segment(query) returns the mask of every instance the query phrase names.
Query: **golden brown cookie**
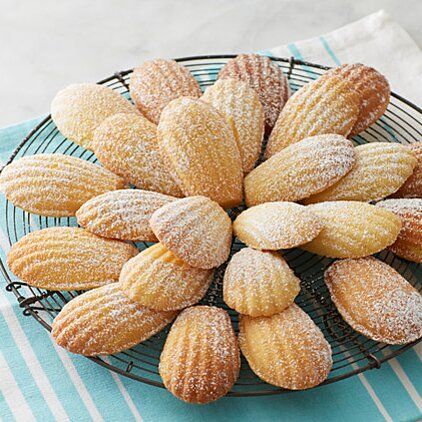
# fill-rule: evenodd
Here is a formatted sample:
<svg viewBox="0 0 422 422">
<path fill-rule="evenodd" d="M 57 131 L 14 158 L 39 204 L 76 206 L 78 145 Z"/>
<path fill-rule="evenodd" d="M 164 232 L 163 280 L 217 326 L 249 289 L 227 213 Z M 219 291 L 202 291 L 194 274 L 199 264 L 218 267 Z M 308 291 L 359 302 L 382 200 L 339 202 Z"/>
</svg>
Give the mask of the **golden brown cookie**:
<svg viewBox="0 0 422 422">
<path fill-rule="evenodd" d="M 383 75 L 373 68 L 359 63 L 353 64 L 346 64 L 336 68 L 332 69 L 325 74 L 324 77 L 330 77 L 333 75 L 340 76 L 348 80 L 352 85 L 354 90 L 358 92 L 361 98 L 360 112 L 357 120 L 351 131 L 349 136 L 353 136 L 362 132 L 381 117 L 387 108 L 390 98 L 390 87 L 388 82 L 384 75 Z"/>
<path fill-rule="evenodd" d="M 253 317 L 242 315 L 240 321 L 239 345 L 251 368 L 258 376 L 266 382 L 286 389 L 299 390 L 311 388 L 323 382 L 328 376 L 332 366 L 332 354 L 330 345 L 325 339 L 323 334 L 308 315 L 295 304 L 293 304 L 282 312 L 270 317 Z"/>
<path fill-rule="evenodd" d="M 395 243 L 390 246 L 389 249 L 398 256 L 411 261 L 422 263 L 422 199 L 415 198 L 411 199 L 406 198 L 404 199 L 390 199 L 379 202 L 376 205 L 388 210 L 397 215 L 402 220 L 402 228 Z"/>
<path fill-rule="evenodd" d="M 185 310 L 178 316 L 169 333 L 160 358 L 159 371 L 165 386 L 176 397 L 186 402 L 202 404 L 214 401 L 223 396 L 231 389 L 238 377 L 240 366 L 239 350 L 236 337 L 229 316 L 225 310 L 216 307 L 202 306 L 196 306 Z"/>
<path fill-rule="evenodd" d="M 158 241 L 150 226 L 149 221 L 153 213 L 162 206 L 176 199 L 173 197 L 155 192 L 133 189 L 125 189 L 105 193 L 93 198 L 85 203 L 76 213 L 78 224 L 90 232 L 103 237 L 123 240 L 142 241 L 149 241 L 153 242 Z"/>
<path fill-rule="evenodd" d="M 280 201 L 298 201 L 323 190 L 337 182 L 352 169 L 356 162 L 355 151 L 352 142 L 340 135 L 326 134 L 307 138 L 301 141 L 288 146 L 254 169 L 245 179 L 245 199 L 248 206 L 256 205 L 267 202 Z"/>
<path fill-rule="evenodd" d="M 327 78 L 321 77 L 315 81 L 307 84 L 297 91 L 288 101 L 283 109 L 271 134 L 266 151 L 266 157 L 269 158 L 289 145 L 311 136 L 332 133 L 347 137 L 357 120 L 360 110 L 361 99 L 359 95 L 345 78 L 334 76 Z"/>
<path fill-rule="evenodd" d="M 392 197 L 401 198 L 422 198 L 422 142 L 417 142 L 413 144 L 407 146 L 415 155 L 417 159 L 417 163 L 414 169 L 412 174 L 400 188 L 399 190 L 392 195 Z"/>
<path fill-rule="evenodd" d="M 141 189 L 149 190 L 178 197 L 183 196 L 182 192 L 162 159 L 157 141 L 157 127 L 141 115 L 131 114 L 117 114 L 105 120 L 94 132 L 94 138 L 91 145 L 98 159 L 104 167 L 119 175 L 132 184 Z"/>
<path fill-rule="evenodd" d="M 165 312 L 148 309 L 127 298 L 122 292 L 118 283 L 100 287 L 85 293 L 75 298 L 64 306 L 53 322 L 51 335 L 56 343 L 70 352 L 90 356 L 114 354 L 127 349 L 147 339 L 163 329 L 176 316 L 176 312 Z"/>
<path fill-rule="evenodd" d="M 376 341 L 391 344 L 404 344 L 412 342 L 422 336 L 422 298 L 418 291 L 390 266 L 372 257 L 357 259 L 349 259 L 337 261 L 325 272 L 325 281 L 330 292 L 332 299 L 341 315 L 352 328 L 364 335 Z"/>
<path fill-rule="evenodd" d="M 93 197 L 108 191 L 125 188 L 125 183 L 122 178 L 99 166 L 75 157 L 59 154 L 38 154 L 36 155 L 22 157 L 8 165 L 3 169 L 0 175 L 0 185 L 7 199 L 16 206 L 21 208 L 28 212 L 40 215 L 57 217 L 64 216 L 73 216 L 81 205 Z"/>
<path fill-rule="evenodd" d="M 215 202 L 203 196 L 193 196 L 167 203 L 153 213 L 150 222 L 151 227 L 160 242 L 186 263 L 194 267 L 208 269 L 217 267 L 226 261 L 229 256 L 232 238 L 232 223 L 226 212 Z"/>
<path fill-rule="evenodd" d="M 396 143 L 382 142 L 374 142 L 357 146 L 355 149 L 356 155 L 356 164 L 349 173 L 348 173 L 336 183 L 319 193 L 308 198 L 303 202 L 308 203 L 341 200 L 368 201 L 379 200 L 391 194 L 399 189 L 399 188 L 412 173 L 416 163 L 416 159 L 412 151 L 405 146 Z"/>
<path fill-rule="evenodd" d="M 293 248 L 308 242 L 317 236 L 323 228 L 320 218 L 306 207 L 295 203 L 287 202 L 271 202 L 252 207 L 242 212 L 236 219 L 233 224 L 234 234 L 243 242 L 247 245 L 255 249 L 262 250 L 273 250 Z"/>
<path fill-rule="evenodd" d="M 225 272 L 223 285 L 224 299 L 227 305 L 242 314 L 253 316 L 270 316 L 279 313 L 292 304 L 300 289 L 300 281 L 289 267 L 287 263 L 279 253 L 270 251 L 261 251 L 248 248 L 244 248 L 232 256 Z"/>
<path fill-rule="evenodd" d="M 52 227 L 29 233 L 12 246 L 7 256 L 7 262 L 11 271 L 24 282 L 32 286 L 53 290 L 83 290 L 90 289 L 117 281 L 124 263 L 137 254 L 137 250 L 134 246 L 120 241 L 101 238 L 81 228 L 69 227 Z"/>
<path fill-rule="evenodd" d="M 51 103 L 51 116 L 59 131 L 66 137 L 87 149 L 92 149 L 91 143 L 95 129 L 107 118 L 117 113 L 138 113 L 135 107 L 127 100 L 117 92 L 106 86 L 89 83 L 82 83 L 80 84 L 72 84 L 58 92 Z"/>
<path fill-rule="evenodd" d="M 226 118 L 219 112 L 205 102 L 188 98 L 181 98 L 171 102 L 163 111 L 158 128 L 158 139 L 162 153 L 165 158 L 172 175 L 186 196 L 204 195 L 215 201 L 225 208 L 236 206 L 242 202 L 242 183 L 243 175 L 240 154 L 235 141 L 234 134 Z"/>
<path fill-rule="evenodd" d="M 190 266 L 177 257 L 162 244 L 158 243 L 143 251 L 124 265 L 120 275 L 120 282 L 122 290 L 132 300 L 142 305 L 150 308 L 164 311 L 182 309 L 198 302 L 203 298 L 213 278 L 213 271 L 195 268 Z"/>
<path fill-rule="evenodd" d="M 306 250 L 324 256 L 335 258 L 355 258 L 367 256 L 379 252 L 394 243 L 401 229 L 401 220 L 391 212 L 363 202 L 347 201 L 334 201 L 310 205 L 306 207 L 321 221 L 323 228 L 317 237 L 301 247 Z"/>
<path fill-rule="evenodd" d="M 209 103 L 222 113 L 226 115 L 232 126 L 241 157 L 243 172 L 246 174 L 252 170 L 260 155 L 261 151 L 264 132 L 264 111 L 257 94 L 246 82 L 234 79 L 222 79 L 215 82 L 215 84 L 207 88 L 201 99 Z"/>
<path fill-rule="evenodd" d="M 130 79 L 130 94 L 135 104 L 145 117 L 153 123 L 158 124 L 162 110 L 169 102 L 180 97 L 188 97 L 199 98 L 202 93 L 198 83 L 187 68 L 173 60 L 159 59 L 148 60 L 134 69 Z"/>
<path fill-rule="evenodd" d="M 255 54 L 240 54 L 235 58 L 228 61 L 219 73 L 218 79 L 235 79 L 245 81 L 256 91 L 263 106 L 265 115 L 265 127 L 267 136 L 271 132 L 281 111 L 289 97 L 289 86 L 281 68 L 268 57 Z"/>
</svg>

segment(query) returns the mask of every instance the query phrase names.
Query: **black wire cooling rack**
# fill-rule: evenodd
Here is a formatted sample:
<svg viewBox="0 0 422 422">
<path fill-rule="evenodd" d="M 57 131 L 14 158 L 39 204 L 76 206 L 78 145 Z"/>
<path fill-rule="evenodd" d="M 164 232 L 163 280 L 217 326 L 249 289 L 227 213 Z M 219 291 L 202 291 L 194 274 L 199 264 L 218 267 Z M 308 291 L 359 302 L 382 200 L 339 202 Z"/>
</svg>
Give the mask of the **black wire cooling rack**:
<svg viewBox="0 0 422 422">
<path fill-rule="evenodd" d="M 334 364 L 331 372 L 324 384 L 332 383 L 373 368 L 379 368 L 382 363 L 402 353 L 416 343 L 394 347 L 370 340 L 360 335 L 344 322 L 332 302 L 323 280 L 323 271 L 333 261 L 298 249 L 285 251 L 284 256 L 301 280 L 301 292 L 295 302 L 306 311 L 320 328 L 331 345 Z M 397 94 L 392 93 L 390 105 L 382 118 L 363 133 L 353 138 L 356 144 L 381 141 L 411 143 L 422 140 L 422 110 Z M 168 327 L 164 331 L 127 351 L 105 357 L 88 358 L 105 367 L 130 378 L 159 387 L 163 387 L 158 371 L 159 356 L 168 331 Z M 0 262 L 0 268 L 7 282 L 6 289 L 14 293 L 25 315 L 31 316 L 45 328 L 51 331 L 51 323 L 64 304 L 82 292 L 65 292 L 49 291 L 31 287 L 15 278 L 4 262 Z M 41 153 L 60 153 L 79 157 L 92 162 L 97 162 L 93 153 L 85 150 L 62 136 L 48 116 L 32 130 L 10 157 L 9 162 L 23 156 Z M 5 199 L 0 203 L 0 215 L 6 228 L 7 239 L 10 245 L 29 232 L 51 226 L 77 226 L 75 218 L 49 218 L 31 214 L 17 208 Z M 218 55 L 181 58 L 176 60 L 189 69 L 197 79 L 203 89 L 214 83 L 220 69 L 233 55 Z M 293 91 L 324 73 L 328 67 L 293 59 L 271 58 L 283 70 Z M 288 391 L 267 384 L 255 376 L 242 357 L 240 377 L 228 396 L 251 396 L 277 394 Z M 420 266 L 398 258 L 390 252 L 384 251 L 377 256 L 392 266 L 420 291 L 422 287 L 422 272 Z M 238 314 L 227 307 L 222 300 L 222 276 L 226 267 L 222 266 L 216 272 L 215 279 L 202 303 L 215 305 L 228 310 L 237 331 Z M 129 99 L 128 81 L 132 70 L 118 72 L 99 82 L 119 92 Z M 232 249 L 232 254 L 244 246 L 235 239 Z M 148 247 L 148 243 L 138 243 L 139 250 Z"/>
</svg>

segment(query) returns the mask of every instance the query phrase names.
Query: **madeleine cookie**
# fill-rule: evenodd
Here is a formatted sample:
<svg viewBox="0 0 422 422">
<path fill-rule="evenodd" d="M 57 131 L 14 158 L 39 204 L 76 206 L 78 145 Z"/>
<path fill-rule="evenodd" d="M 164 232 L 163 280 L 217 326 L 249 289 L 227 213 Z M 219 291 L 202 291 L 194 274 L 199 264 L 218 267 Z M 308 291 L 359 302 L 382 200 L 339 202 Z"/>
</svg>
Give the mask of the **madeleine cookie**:
<svg viewBox="0 0 422 422">
<path fill-rule="evenodd" d="M 81 205 L 93 197 L 108 191 L 124 188 L 126 184 L 122 178 L 101 167 L 81 159 L 61 154 L 38 154 L 36 155 L 22 157 L 8 165 L 3 169 L 0 175 L 0 185 L 7 199 L 14 205 L 23 209 L 28 212 L 40 215 L 57 217 L 66 216 L 73 216 Z"/>
<path fill-rule="evenodd" d="M 7 262 L 11 271 L 23 281 L 31 286 L 53 290 L 84 290 L 97 287 L 117 281 L 124 263 L 137 254 L 137 250 L 134 246 L 120 241 L 101 238 L 80 228 L 70 227 L 52 227 L 29 233 L 12 246 L 7 256 Z"/>
<path fill-rule="evenodd" d="M 72 300 L 64 306 L 53 322 L 51 335 L 56 343 L 70 352 L 90 356 L 114 354 L 127 349 L 147 339 L 161 330 L 175 318 L 177 312 L 162 312 L 148 309 L 127 298 L 122 292 L 118 283 L 114 283 L 86 292 Z"/>
<path fill-rule="evenodd" d="M 388 81 L 383 75 L 373 68 L 359 63 L 353 64 L 346 64 L 328 71 L 323 77 L 330 77 L 334 75 L 342 77 L 348 80 L 352 85 L 354 90 L 358 92 L 361 98 L 360 112 L 358 118 L 351 131 L 350 136 L 356 135 L 363 131 L 382 116 L 388 106 L 390 98 L 390 87 Z"/>
<path fill-rule="evenodd" d="M 223 79 L 215 82 L 215 84 L 207 88 L 201 99 L 209 103 L 222 113 L 226 115 L 232 126 L 241 157 L 243 172 L 248 173 L 252 170 L 260 155 L 261 151 L 264 132 L 264 112 L 257 93 L 245 82 L 232 79 Z"/>
<path fill-rule="evenodd" d="M 379 252 L 394 243 L 401 229 L 401 220 L 391 212 L 376 206 L 361 202 L 349 201 L 335 201 L 333 202 L 325 202 L 306 206 L 321 222 L 324 226 L 318 236 L 306 244 L 301 246 L 301 248 L 316 254 L 333 258 L 357 258 L 367 256 Z"/>
<path fill-rule="evenodd" d="M 256 54 L 240 54 L 235 58 L 228 61 L 219 73 L 218 79 L 236 79 L 246 82 L 256 91 L 263 106 L 265 115 L 265 127 L 267 136 L 271 132 L 281 111 L 289 97 L 289 89 L 288 82 L 281 69 L 277 64 L 272 62 L 270 58 Z"/>
<path fill-rule="evenodd" d="M 321 331 L 304 311 L 296 305 L 292 305 L 282 312 L 270 317 L 259 317 L 255 318 L 241 314 L 239 326 L 239 345 L 253 372 L 267 383 L 291 390 L 299 390 L 311 388 L 323 382 L 328 376 L 332 366 L 332 355 L 331 348 Z"/>
<path fill-rule="evenodd" d="M 392 197 L 401 198 L 422 198 L 422 142 L 418 142 L 407 146 L 415 155 L 417 159 L 417 163 L 414 169 L 412 174 L 400 188 L 399 190 L 392 195 Z"/>
<path fill-rule="evenodd" d="M 231 389 L 238 377 L 240 366 L 239 350 L 236 337 L 229 316 L 225 310 L 216 307 L 199 306 L 185 309 L 178 317 L 173 325 L 167 338 L 160 359 L 159 372 L 165 386 L 176 397 L 186 402 L 202 404 L 214 401 L 223 396 Z"/>
<path fill-rule="evenodd" d="M 260 251 L 249 248 L 244 248 L 232 256 L 224 275 L 223 293 L 226 304 L 241 314 L 253 316 L 270 316 L 279 313 L 292 304 L 300 289 L 300 281 L 279 253 L 270 251 Z"/>
<path fill-rule="evenodd" d="M 285 148 L 257 167 L 245 179 L 245 194 L 246 204 L 250 206 L 273 201 L 297 201 L 323 190 L 337 182 L 352 169 L 356 161 L 354 148 L 352 142 L 340 135 L 326 134 L 307 138 Z"/>
<path fill-rule="evenodd" d="M 295 203 L 283 202 L 271 202 L 252 207 L 242 212 L 236 219 L 233 224 L 234 234 L 245 244 L 255 249 L 262 250 L 273 250 L 293 248 L 308 242 L 316 237 L 321 231 L 323 227 L 320 218 L 306 207 Z"/>
<path fill-rule="evenodd" d="M 402 222 L 402 228 L 395 243 L 390 246 L 389 249 L 398 256 L 411 261 L 422 263 L 422 199 L 413 198 L 415 199 L 390 199 L 379 202 L 376 205 L 392 212 L 398 216 Z"/>
<path fill-rule="evenodd" d="M 422 336 L 422 298 L 418 291 L 390 266 L 372 257 L 357 259 L 348 259 L 335 262 L 325 273 L 325 282 L 330 292 L 332 299 L 341 315 L 352 328 L 364 335 L 376 341 L 391 344 L 406 344 L 418 339 Z"/>
<path fill-rule="evenodd" d="M 361 99 L 359 95 L 347 80 L 339 76 L 333 76 L 329 78 L 321 77 L 315 81 L 307 84 L 297 91 L 288 101 L 283 109 L 271 134 L 266 151 L 266 158 L 270 157 L 289 145 L 311 136 L 332 133 L 347 137 L 357 120 L 360 110 Z"/>
<path fill-rule="evenodd" d="M 158 124 L 160 117 L 162 111 L 167 104 L 173 100 L 184 96 L 188 97 L 199 98 L 202 93 L 198 83 L 187 68 L 173 60 L 157 59 L 146 61 L 141 65 L 134 69 L 130 79 L 130 94 L 135 104 L 145 117 L 153 123 Z"/>
<path fill-rule="evenodd" d="M 162 159 L 157 142 L 157 127 L 142 116 L 134 114 L 117 114 L 107 119 L 96 129 L 93 141 L 91 145 L 98 159 L 104 167 L 119 175 L 140 189 L 150 190 L 174 196 L 183 196 L 181 191 Z"/>
<path fill-rule="evenodd" d="M 382 142 L 376 142 L 360 145 L 355 148 L 356 156 L 356 164 L 348 174 L 322 192 L 316 194 L 305 200 L 305 203 L 310 203 L 328 201 L 343 200 L 366 201 L 379 200 L 391 194 L 399 189 L 399 188 L 412 173 L 416 163 L 416 159 L 412 151 L 405 146 L 396 143 Z"/>
<path fill-rule="evenodd" d="M 135 107 L 127 100 L 117 92 L 106 86 L 89 83 L 82 83 L 80 84 L 72 84 L 57 93 L 51 104 L 51 117 L 60 132 L 66 137 L 87 149 L 92 149 L 91 144 L 94 131 L 106 118 L 117 113 L 138 113 Z"/>
<path fill-rule="evenodd" d="M 163 245 L 159 243 L 146 249 L 124 265 L 120 275 L 120 284 L 123 291 L 130 299 L 144 306 L 154 309 L 166 311 L 181 309 L 192 305 L 200 301 L 204 296 L 213 278 L 213 271 L 195 268 L 190 266 L 177 257 Z"/>
<path fill-rule="evenodd" d="M 174 200 L 174 197 L 169 196 L 155 192 L 133 189 L 125 189 L 105 193 L 93 198 L 84 204 L 76 213 L 78 224 L 90 232 L 103 237 L 124 240 L 156 242 L 157 240 L 150 226 L 149 220 L 153 213 L 162 206 Z"/>
<path fill-rule="evenodd" d="M 206 269 L 217 267 L 226 261 L 230 252 L 232 237 L 232 223 L 225 211 L 215 202 L 203 196 L 196 196 L 181 199 L 167 203 L 153 213 L 150 222 L 150 226 L 160 242 L 186 263 L 194 267 Z"/>
<path fill-rule="evenodd" d="M 210 198 L 226 208 L 238 205 L 242 202 L 242 184 L 243 174 L 241 160 L 232 129 L 227 120 L 223 115 L 205 102 L 188 98 L 181 98 L 171 102 L 163 111 L 158 128 L 158 141 L 169 168 L 186 196 L 202 195 Z"/>
</svg>

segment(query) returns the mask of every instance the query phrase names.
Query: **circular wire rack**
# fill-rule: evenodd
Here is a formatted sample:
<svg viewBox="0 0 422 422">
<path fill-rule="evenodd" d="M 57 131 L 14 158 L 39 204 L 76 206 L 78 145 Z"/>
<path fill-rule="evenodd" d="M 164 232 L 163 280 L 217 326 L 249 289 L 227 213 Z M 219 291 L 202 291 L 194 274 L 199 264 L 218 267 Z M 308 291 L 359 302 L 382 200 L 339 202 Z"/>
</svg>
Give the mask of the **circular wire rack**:
<svg viewBox="0 0 422 422">
<path fill-rule="evenodd" d="M 332 383 L 373 368 L 379 368 L 382 363 L 402 353 L 418 342 L 402 346 L 391 346 L 368 339 L 354 331 L 340 316 L 331 300 L 323 279 L 324 269 L 334 261 L 297 249 L 284 251 L 284 256 L 301 281 L 301 292 L 295 302 L 308 314 L 320 328 L 331 345 L 333 356 L 333 367 L 328 378 L 322 385 Z M 383 117 L 364 132 L 353 138 L 355 144 L 383 141 L 407 144 L 422 140 L 422 110 L 399 95 L 391 92 L 391 102 Z M 105 357 L 90 357 L 91 360 L 120 374 L 157 387 L 163 387 L 158 371 L 159 358 L 169 327 L 141 344 L 123 352 Z M 14 293 L 25 315 L 31 316 L 49 331 L 53 319 L 67 302 L 83 292 L 78 291 L 68 292 L 50 291 L 32 287 L 15 278 L 4 261 L 0 261 L 0 268 L 7 282 L 6 289 Z M 62 136 L 49 116 L 38 124 L 20 144 L 9 159 L 9 163 L 23 156 L 44 153 L 56 153 L 72 155 L 93 162 L 97 161 L 93 153 L 82 148 Z M 0 217 L 5 228 L 10 246 L 29 232 L 52 226 L 78 226 L 74 217 L 61 218 L 45 217 L 31 214 L 13 206 L 10 202 L 3 198 L 1 204 Z M 203 90 L 214 83 L 221 68 L 233 55 L 216 55 L 180 58 L 176 60 L 188 68 Z M 293 59 L 271 57 L 272 61 L 281 68 L 288 79 L 292 92 L 323 74 L 329 67 Z M 243 358 L 239 378 L 228 396 L 250 396 L 280 394 L 288 391 L 265 383 L 256 376 Z M 390 252 L 384 251 L 376 256 L 392 266 L 421 292 L 421 266 L 398 258 Z M 227 309 L 237 332 L 238 314 L 226 306 L 222 299 L 222 278 L 225 269 L 224 265 L 216 270 L 214 280 L 207 294 L 201 303 L 218 306 Z M 130 100 L 128 81 L 133 70 L 119 72 L 99 82 L 117 91 Z M 232 248 L 232 254 L 245 246 L 235 239 Z M 150 243 L 136 243 L 140 250 L 147 248 Z M 234 209 L 233 216 L 239 211 Z"/>
</svg>

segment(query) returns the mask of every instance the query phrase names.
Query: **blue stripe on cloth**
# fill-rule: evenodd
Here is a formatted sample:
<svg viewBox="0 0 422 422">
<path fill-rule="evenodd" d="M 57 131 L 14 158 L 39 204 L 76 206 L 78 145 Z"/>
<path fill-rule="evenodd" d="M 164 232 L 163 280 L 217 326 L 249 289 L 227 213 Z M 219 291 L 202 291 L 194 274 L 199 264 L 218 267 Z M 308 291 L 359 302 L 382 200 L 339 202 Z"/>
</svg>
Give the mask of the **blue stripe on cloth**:
<svg viewBox="0 0 422 422">
<path fill-rule="evenodd" d="M 323 36 L 320 36 L 319 39 L 321 42 L 324 48 L 336 65 L 340 67 L 341 63 L 340 61 L 336 56 L 326 40 Z"/>
<path fill-rule="evenodd" d="M 415 351 L 411 348 L 406 354 L 398 356 L 397 359 L 404 370 L 409 379 L 412 383 L 420 395 L 422 396 L 422 366 L 421 361 L 419 357 Z"/>
</svg>

